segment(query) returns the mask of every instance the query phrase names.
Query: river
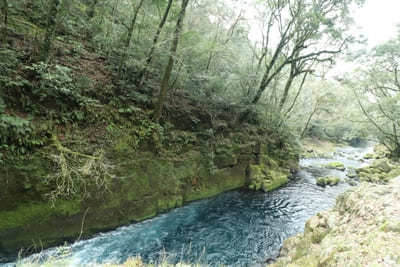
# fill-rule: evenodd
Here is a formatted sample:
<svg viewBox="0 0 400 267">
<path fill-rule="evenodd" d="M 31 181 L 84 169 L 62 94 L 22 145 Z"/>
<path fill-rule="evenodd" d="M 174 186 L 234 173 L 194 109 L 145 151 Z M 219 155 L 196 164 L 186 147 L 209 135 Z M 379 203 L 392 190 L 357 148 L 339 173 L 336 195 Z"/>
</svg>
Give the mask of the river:
<svg viewBox="0 0 400 267">
<path fill-rule="evenodd" d="M 348 168 L 355 168 L 366 164 L 360 160 L 365 153 L 370 152 L 371 148 L 361 148 L 346 147 L 338 149 L 331 159 L 322 158 L 310 159 L 302 159 L 300 163 L 301 169 L 287 185 L 275 191 L 266 193 L 241 190 L 225 193 L 213 198 L 195 202 L 149 220 L 128 226 L 122 227 L 110 232 L 100 234 L 88 240 L 80 241 L 68 246 L 53 248 L 32 256 L 21 261 L 34 261 L 57 257 L 63 257 L 67 266 L 82 266 L 95 265 L 99 263 L 123 263 L 127 258 L 140 255 L 144 261 L 156 263 L 165 259 L 172 263 L 179 262 L 206 264 L 216 266 L 221 264 L 231 266 L 254 266 L 263 265 L 267 259 L 276 257 L 284 239 L 303 231 L 306 220 L 321 211 L 331 208 L 334 204 L 337 196 L 351 187 L 347 183 L 343 182 L 336 186 L 322 188 L 316 185 L 316 177 L 328 175 L 335 175 L 345 179 L 346 172 L 328 169 L 322 166 L 328 162 L 340 161 Z"/>
</svg>

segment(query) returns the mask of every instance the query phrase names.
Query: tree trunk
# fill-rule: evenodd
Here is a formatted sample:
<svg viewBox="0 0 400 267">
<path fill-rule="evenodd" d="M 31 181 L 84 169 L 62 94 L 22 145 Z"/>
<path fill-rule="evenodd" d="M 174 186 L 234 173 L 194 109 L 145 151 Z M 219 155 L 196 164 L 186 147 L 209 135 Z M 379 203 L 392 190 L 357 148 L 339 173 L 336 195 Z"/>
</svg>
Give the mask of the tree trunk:
<svg viewBox="0 0 400 267">
<path fill-rule="evenodd" d="M 153 39 L 153 43 L 148 55 L 147 56 L 145 65 L 141 72 L 139 74 L 136 81 L 137 86 L 141 87 L 142 86 L 147 73 L 148 68 L 151 63 L 153 56 L 155 50 L 162 30 L 167 20 L 172 4 L 173 0 L 168 0 L 168 3 L 165 11 L 157 30 L 156 34 L 155 34 Z"/>
<path fill-rule="evenodd" d="M 296 63 L 291 63 L 290 72 L 288 80 L 286 82 L 283 95 L 280 101 L 279 106 L 279 111 L 282 111 L 283 107 L 285 104 L 287 100 L 289 93 L 289 91 L 296 75 Z"/>
<path fill-rule="evenodd" d="M 3 22 L 3 26 L 1 39 L 1 43 L 0 47 L 5 45 L 7 41 L 7 37 L 8 21 L 8 1 L 6 0 L 2 0 L 2 8 L 4 17 Z"/>
<path fill-rule="evenodd" d="M 182 0 L 182 7 L 178 19 L 170 52 L 170 56 L 162 81 L 160 89 L 159 99 L 157 109 L 155 113 L 154 120 L 156 123 L 161 119 L 164 104 L 168 89 L 169 81 L 173 67 L 176 54 L 179 42 L 180 35 L 182 30 L 183 24 L 184 19 L 187 6 L 188 6 L 189 0 Z"/>
<path fill-rule="evenodd" d="M 284 67 L 287 63 L 287 61 L 279 65 L 275 71 L 272 71 L 276 64 L 281 53 L 288 41 L 288 37 L 287 36 L 292 25 L 293 21 L 293 19 L 286 27 L 285 31 L 284 32 L 281 37 L 280 41 L 277 46 L 273 54 L 273 56 L 268 65 L 265 72 L 264 73 L 263 77 L 256 94 L 252 102 L 252 104 L 257 104 L 259 100 L 260 100 L 263 93 L 268 86 L 276 75 L 280 73 L 280 72 Z"/>
<path fill-rule="evenodd" d="M 92 5 L 91 3 L 90 9 L 88 13 L 89 18 L 93 18 L 95 14 L 96 7 L 98 2 L 98 0 L 92 0 Z"/>
<path fill-rule="evenodd" d="M 140 1 L 134 12 L 134 14 L 129 27 L 128 30 L 128 35 L 126 41 L 125 39 L 124 51 L 122 54 L 118 71 L 119 75 L 121 75 L 121 72 L 127 56 L 127 50 L 129 49 L 132 37 L 138 14 L 144 2 L 144 0 L 140 0 Z"/>
<path fill-rule="evenodd" d="M 314 109 L 308 118 L 308 119 L 304 128 L 301 134 L 300 139 L 303 139 L 304 138 L 307 131 L 310 123 L 313 117 L 317 111 L 318 109 L 318 107 L 315 107 Z"/>
<path fill-rule="evenodd" d="M 107 28 L 106 33 L 105 44 L 102 45 L 103 50 L 104 49 L 107 49 L 106 53 L 107 57 L 109 57 L 111 52 L 111 46 L 110 37 L 112 29 L 112 26 L 113 22 L 111 22 L 109 26 Z M 112 9 L 111 14 L 111 18 L 114 19 L 115 13 L 118 8 L 119 2 L 119 0 L 116 0 L 116 1 Z"/>
<path fill-rule="evenodd" d="M 50 6 L 48 14 L 46 30 L 45 36 L 40 58 L 43 62 L 47 62 L 49 58 L 50 53 L 54 36 L 56 30 L 57 22 L 57 17 L 61 5 L 61 1 L 59 0 L 52 0 L 50 4 Z"/>
<path fill-rule="evenodd" d="M 289 119 L 291 111 L 292 111 L 302 90 L 306 80 L 307 76 L 309 73 L 310 72 L 306 72 L 303 77 L 303 78 L 299 87 L 296 95 L 292 103 L 285 113 L 286 114 L 282 117 L 288 119 Z"/>
</svg>

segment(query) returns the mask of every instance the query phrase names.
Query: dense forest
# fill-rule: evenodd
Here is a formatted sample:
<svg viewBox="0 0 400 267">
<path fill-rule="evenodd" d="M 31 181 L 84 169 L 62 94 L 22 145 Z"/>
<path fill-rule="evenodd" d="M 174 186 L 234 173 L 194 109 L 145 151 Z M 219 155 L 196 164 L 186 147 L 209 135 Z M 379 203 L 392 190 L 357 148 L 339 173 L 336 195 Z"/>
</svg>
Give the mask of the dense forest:
<svg viewBox="0 0 400 267">
<path fill-rule="evenodd" d="M 304 140 L 320 140 L 357 146 L 371 141 L 384 145 L 387 156 L 395 160 L 400 157 L 400 35 L 372 49 L 351 49 L 363 46 L 363 37 L 353 35 L 351 11 L 363 5 L 364 0 L 254 0 L 250 1 L 180 0 L 2 0 L 0 21 L 0 184 L 0 238 L 11 242 L 0 241 L 0 260 L 14 254 L 21 247 L 30 247 L 33 240 L 45 240 L 41 246 L 48 247 L 67 240 L 90 236 L 94 233 L 145 219 L 192 201 L 244 186 L 254 190 L 270 191 L 286 183 L 289 177 L 299 169 L 298 163 Z M 345 74 L 339 74 L 346 61 L 351 61 L 358 66 Z M 60 232 L 57 225 L 67 219 L 69 226 Z M 37 251 L 40 246 L 35 245 L 27 254 Z M 131 214 L 120 214 L 121 208 Z"/>
</svg>

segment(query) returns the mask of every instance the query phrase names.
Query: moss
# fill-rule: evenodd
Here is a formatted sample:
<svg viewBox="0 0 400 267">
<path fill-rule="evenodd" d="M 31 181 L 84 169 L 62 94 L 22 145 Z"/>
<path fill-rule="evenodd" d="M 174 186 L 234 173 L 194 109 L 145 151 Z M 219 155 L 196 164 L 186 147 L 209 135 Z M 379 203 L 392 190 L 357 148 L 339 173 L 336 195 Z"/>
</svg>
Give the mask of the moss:
<svg viewBox="0 0 400 267">
<path fill-rule="evenodd" d="M 287 174 L 284 173 L 280 171 L 276 171 L 270 170 L 272 171 L 269 171 L 268 179 L 263 181 L 263 183 L 262 187 L 263 191 L 268 192 L 276 189 L 287 183 L 288 183 L 289 180 Z"/>
<path fill-rule="evenodd" d="M 328 233 L 329 232 L 325 229 L 324 229 L 317 228 L 313 230 L 310 237 L 311 241 L 313 244 L 317 244 L 321 242 L 325 237 Z"/>
<path fill-rule="evenodd" d="M 244 186 L 246 181 L 245 170 L 244 166 L 238 166 L 232 168 L 228 168 L 215 171 L 215 172 L 204 177 L 199 182 L 199 187 L 195 187 L 193 186 L 184 192 L 184 202 L 189 202 L 218 195 L 219 193 L 228 191 L 240 188 Z"/>
<path fill-rule="evenodd" d="M 313 255 L 305 255 L 305 256 L 297 260 L 294 265 L 288 265 L 290 266 L 294 266 L 311 267 L 317 267 L 322 266 L 319 261 L 318 257 L 317 257 Z"/>
<path fill-rule="evenodd" d="M 237 164 L 238 160 L 236 155 L 234 154 L 232 150 L 224 150 L 217 154 L 214 159 L 214 163 L 219 169 L 229 167 L 231 167 Z"/>
<path fill-rule="evenodd" d="M 346 169 L 343 163 L 339 162 L 330 162 L 330 163 L 323 165 L 325 167 L 330 169 L 334 169 L 342 171 L 346 170 Z"/>
<path fill-rule="evenodd" d="M 107 158 L 112 158 L 115 166 L 113 173 L 117 177 L 110 186 L 108 191 L 101 193 L 88 191 L 88 197 L 84 202 L 79 200 L 61 201 L 56 204 L 54 209 L 47 203 L 42 201 L 42 195 L 49 191 L 48 185 L 41 183 L 42 178 L 51 172 L 51 163 L 41 155 L 28 159 L 26 163 L 21 161 L 12 168 L 3 184 L 9 185 L 9 181 L 15 181 L 11 188 L 0 188 L 0 246 L 7 252 L 15 252 L 21 248 L 31 246 L 33 242 L 47 247 L 57 245 L 66 240 L 73 240 L 79 235 L 84 221 L 83 237 L 87 237 L 100 231 L 104 231 L 135 222 L 139 222 L 180 206 L 188 202 L 215 196 L 223 192 L 243 187 L 246 182 L 246 167 L 255 161 L 254 144 L 225 147 L 219 151 L 215 159 L 217 167 L 222 169 L 210 169 L 208 153 L 192 150 L 180 155 L 175 154 L 167 156 L 166 153 L 154 154 L 150 152 L 136 152 L 130 141 L 130 137 L 120 135 L 106 153 Z M 253 171 L 258 173 L 260 180 L 255 187 L 269 191 L 275 189 L 287 182 L 287 171 L 279 167 L 278 162 L 264 154 L 264 162 L 262 166 L 254 165 Z M 17 193 L 22 197 L 19 203 L 10 205 L 15 197 L 12 193 Z M 238 155 L 239 151 L 246 153 L 247 158 Z M 13 239 L 9 243 L 1 240 Z M 58 225 L 63 225 L 62 230 Z M 10 198 L 5 198 L 5 194 Z"/>
<path fill-rule="evenodd" d="M 398 167 L 393 169 L 387 174 L 387 176 L 390 180 L 391 179 L 395 178 L 399 176 L 400 176 L 400 167 Z"/>
<path fill-rule="evenodd" d="M 307 256 L 308 253 L 309 255 L 309 251 L 312 244 L 310 239 L 306 238 L 304 239 L 302 239 L 297 245 L 295 249 L 295 253 L 293 259 L 294 261 L 299 259 L 305 256 Z"/>
<path fill-rule="evenodd" d="M 4 211 L 0 212 L 0 232 L 15 228 L 22 227 L 32 222 L 36 222 L 45 221 L 49 219 L 54 216 L 71 216 L 79 213 L 81 209 L 81 205 L 79 200 L 73 200 L 69 201 L 63 200 L 55 203 L 54 207 L 49 203 L 45 202 L 33 203 L 28 204 L 19 206 L 17 209 L 10 211 Z"/>
<path fill-rule="evenodd" d="M 262 164 L 266 166 L 271 169 L 277 169 L 279 168 L 279 164 L 273 159 L 268 155 L 267 154 L 263 154 L 259 156 L 260 160 L 260 164 Z"/>
<path fill-rule="evenodd" d="M 376 160 L 371 164 L 370 169 L 376 171 L 374 172 L 378 172 L 380 171 L 385 173 L 389 173 L 392 169 L 392 168 L 387 159 L 378 159 L 380 160 Z"/>
<path fill-rule="evenodd" d="M 352 179 L 357 177 L 358 176 L 354 173 L 348 173 L 347 176 L 348 177 Z"/>
<path fill-rule="evenodd" d="M 316 183 L 318 185 L 323 187 L 328 185 L 331 186 L 337 185 L 341 180 L 339 177 L 331 176 L 327 176 L 325 177 L 321 177 L 317 178 Z"/>
<path fill-rule="evenodd" d="M 323 177 L 319 177 L 318 179 L 317 177 L 316 184 L 319 186 L 325 187 L 326 185 L 326 179 Z"/>
<path fill-rule="evenodd" d="M 251 164 L 248 169 L 249 188 L 253 190 L 258 190 L 262 189 L 265 193 L 276 189 L 287 183 L 289 181 L 288 176 L 288 172 L 280 168 L 275 165 L 275 169 L 271 169 L 271 167 L 267 167 L 266 165 L 262 164 L 257 165 Z"/>
<path fill-rule="evenodd" d="M 367 153 L 364 157 L 364 159 L 373 159 L 374 158 L 374 154 L 372 153 Z"/>
</svg>

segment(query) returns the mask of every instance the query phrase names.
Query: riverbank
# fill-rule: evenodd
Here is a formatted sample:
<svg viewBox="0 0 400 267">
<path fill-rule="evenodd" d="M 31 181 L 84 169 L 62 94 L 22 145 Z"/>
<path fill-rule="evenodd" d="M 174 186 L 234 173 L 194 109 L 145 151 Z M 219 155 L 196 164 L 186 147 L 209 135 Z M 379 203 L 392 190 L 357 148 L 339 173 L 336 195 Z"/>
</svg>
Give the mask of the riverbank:
<svg viewBox="0 0 400 267">
<path fill-rule="evenodd" d="M 300 160 L 301 170 L 295 174 L 288 184 L 272 192 L 252 192 L 248 190 L 236 190 L 208 199 L 195 202 L 142 223 L 134 224 L 101 234 L 87 240 L 83 240 L 63 247 L 56 247 L 27 259 L 50 259 L 55 256 L 60 255 L 58 251 L 67 251 L 66 260 L 73 266 L 80 266 L 92 263 L 123 262 L 129 258 L 140 255 L 144 263 L 159 263 L 164 257 L 169 263 L 186 262 L 192 264 L 199 262 L 212 265 L 217 262 L 229 266 L 233 265 L 238 266 L 261 264 L 269 258 L 275 258 L 279 251 L 283 240 L 293 235 L 303 231 L 305 222 L 312 216 L 333 206 L 337 196 L 351 187 L 345 180 L 346 172 L 328 168 L 326 163 L 342 160 L 347 169 L 360 167 L 362 163 L 355 160 L 345 160 L 349 157 L 361 158 L 372 149 L 362 148 L 344 147 L 330 159 L 314 158 Z M 334 186 L 319 187 L 316 183 L 316 179 L 321 175 L 341 175 L 341 182 Z"/>
<path fill-rule="evenodd" d="M 14 9 L 21 14 L 8 29 L 19 33 L 8 37 L 11 45 L 2 49 L 0 56 L 3 68 L 1 73 L 3 90 L 0 95 L 0 261 L 5 262 L 15 258 L 19 251 L 25 256 L 59 244 L 88 238 L 95 234 L 145 220 L 196 200 L 208 198 L 230 190 L 251 186 L 252 190 L 271 191 L 288 182 L 290 175 L 298 169 L 299 151 L 295 138 L 286 128 L 271 125 L 262 109 L 217 98 L 201 97 L 190 88 L 174 85 L 166 96 L 162 115 L 159 120 L 154 118 L 159 92 L 159 76 L 136 89 L 134 80 L 123 80 L 115 67 L 119 65 L 85 40 L 68 34 L 54 43 L 54 54 L 49 62 L 38 62 L 35 53 L 40 50 L 40 43 L 32 33 L 39 33 L 41 23 L 35 27 L 26 15 L 26 9 Z M 136 79 L 137 70 L 133 70 L 130 79 Z"/>
<path fill-rule="evenodd" d="M 332 210 L 322 212 L 310 219 L 307 223 L 304 233 L 286 240 L 281 250 L 279 260 L 271 266 L 388 266 L 400 266 L 400 217 L 400 176 L 386 185 L 381 185 L 366 183 L 347 193 L 338 198 L 336 205 Z"/>
<path fill-rule="evenodd" d="M 152 132 L 154 125 L 144 109 L 137 109 L 131 114 L 118 114 L 110 130 L 110 125 L 91 125 L 83 129 L 73 128 L 55 133 L 46 141 L 45 145 L 32 153 L 21 156 L 6 155 L 0 167 L 1 176 L 0 201 L 0 261 L 6 262 L 14 258 L 20 250 L 24 256 L 60 244 L 90 237 L 96 233 L 112 230 L 118 227 L 145 220 L 196 200 L 207 198 L 255 183 L 254 189 L 272 190 L 288 182 L 289 173 L 298 169 L 298 152 L 294 144 L 260 126 L 245 123 L 237 124 L 234 116 L 229 117 L 224 109 L 210 106 L 206 109 L 202 107 L 205 103 L 190 102 L 184 107 L 168 107 L 174 116 L 168 117 L 169 130 Z M 191 100 L 182 96 L 182 102 Z M 141 124 L 132 126 L 132 120 Z M 186 110 L 191 104 L 191 111 Z M 213 113 L 213 120 L 208 116 Z"/>
</svg>

